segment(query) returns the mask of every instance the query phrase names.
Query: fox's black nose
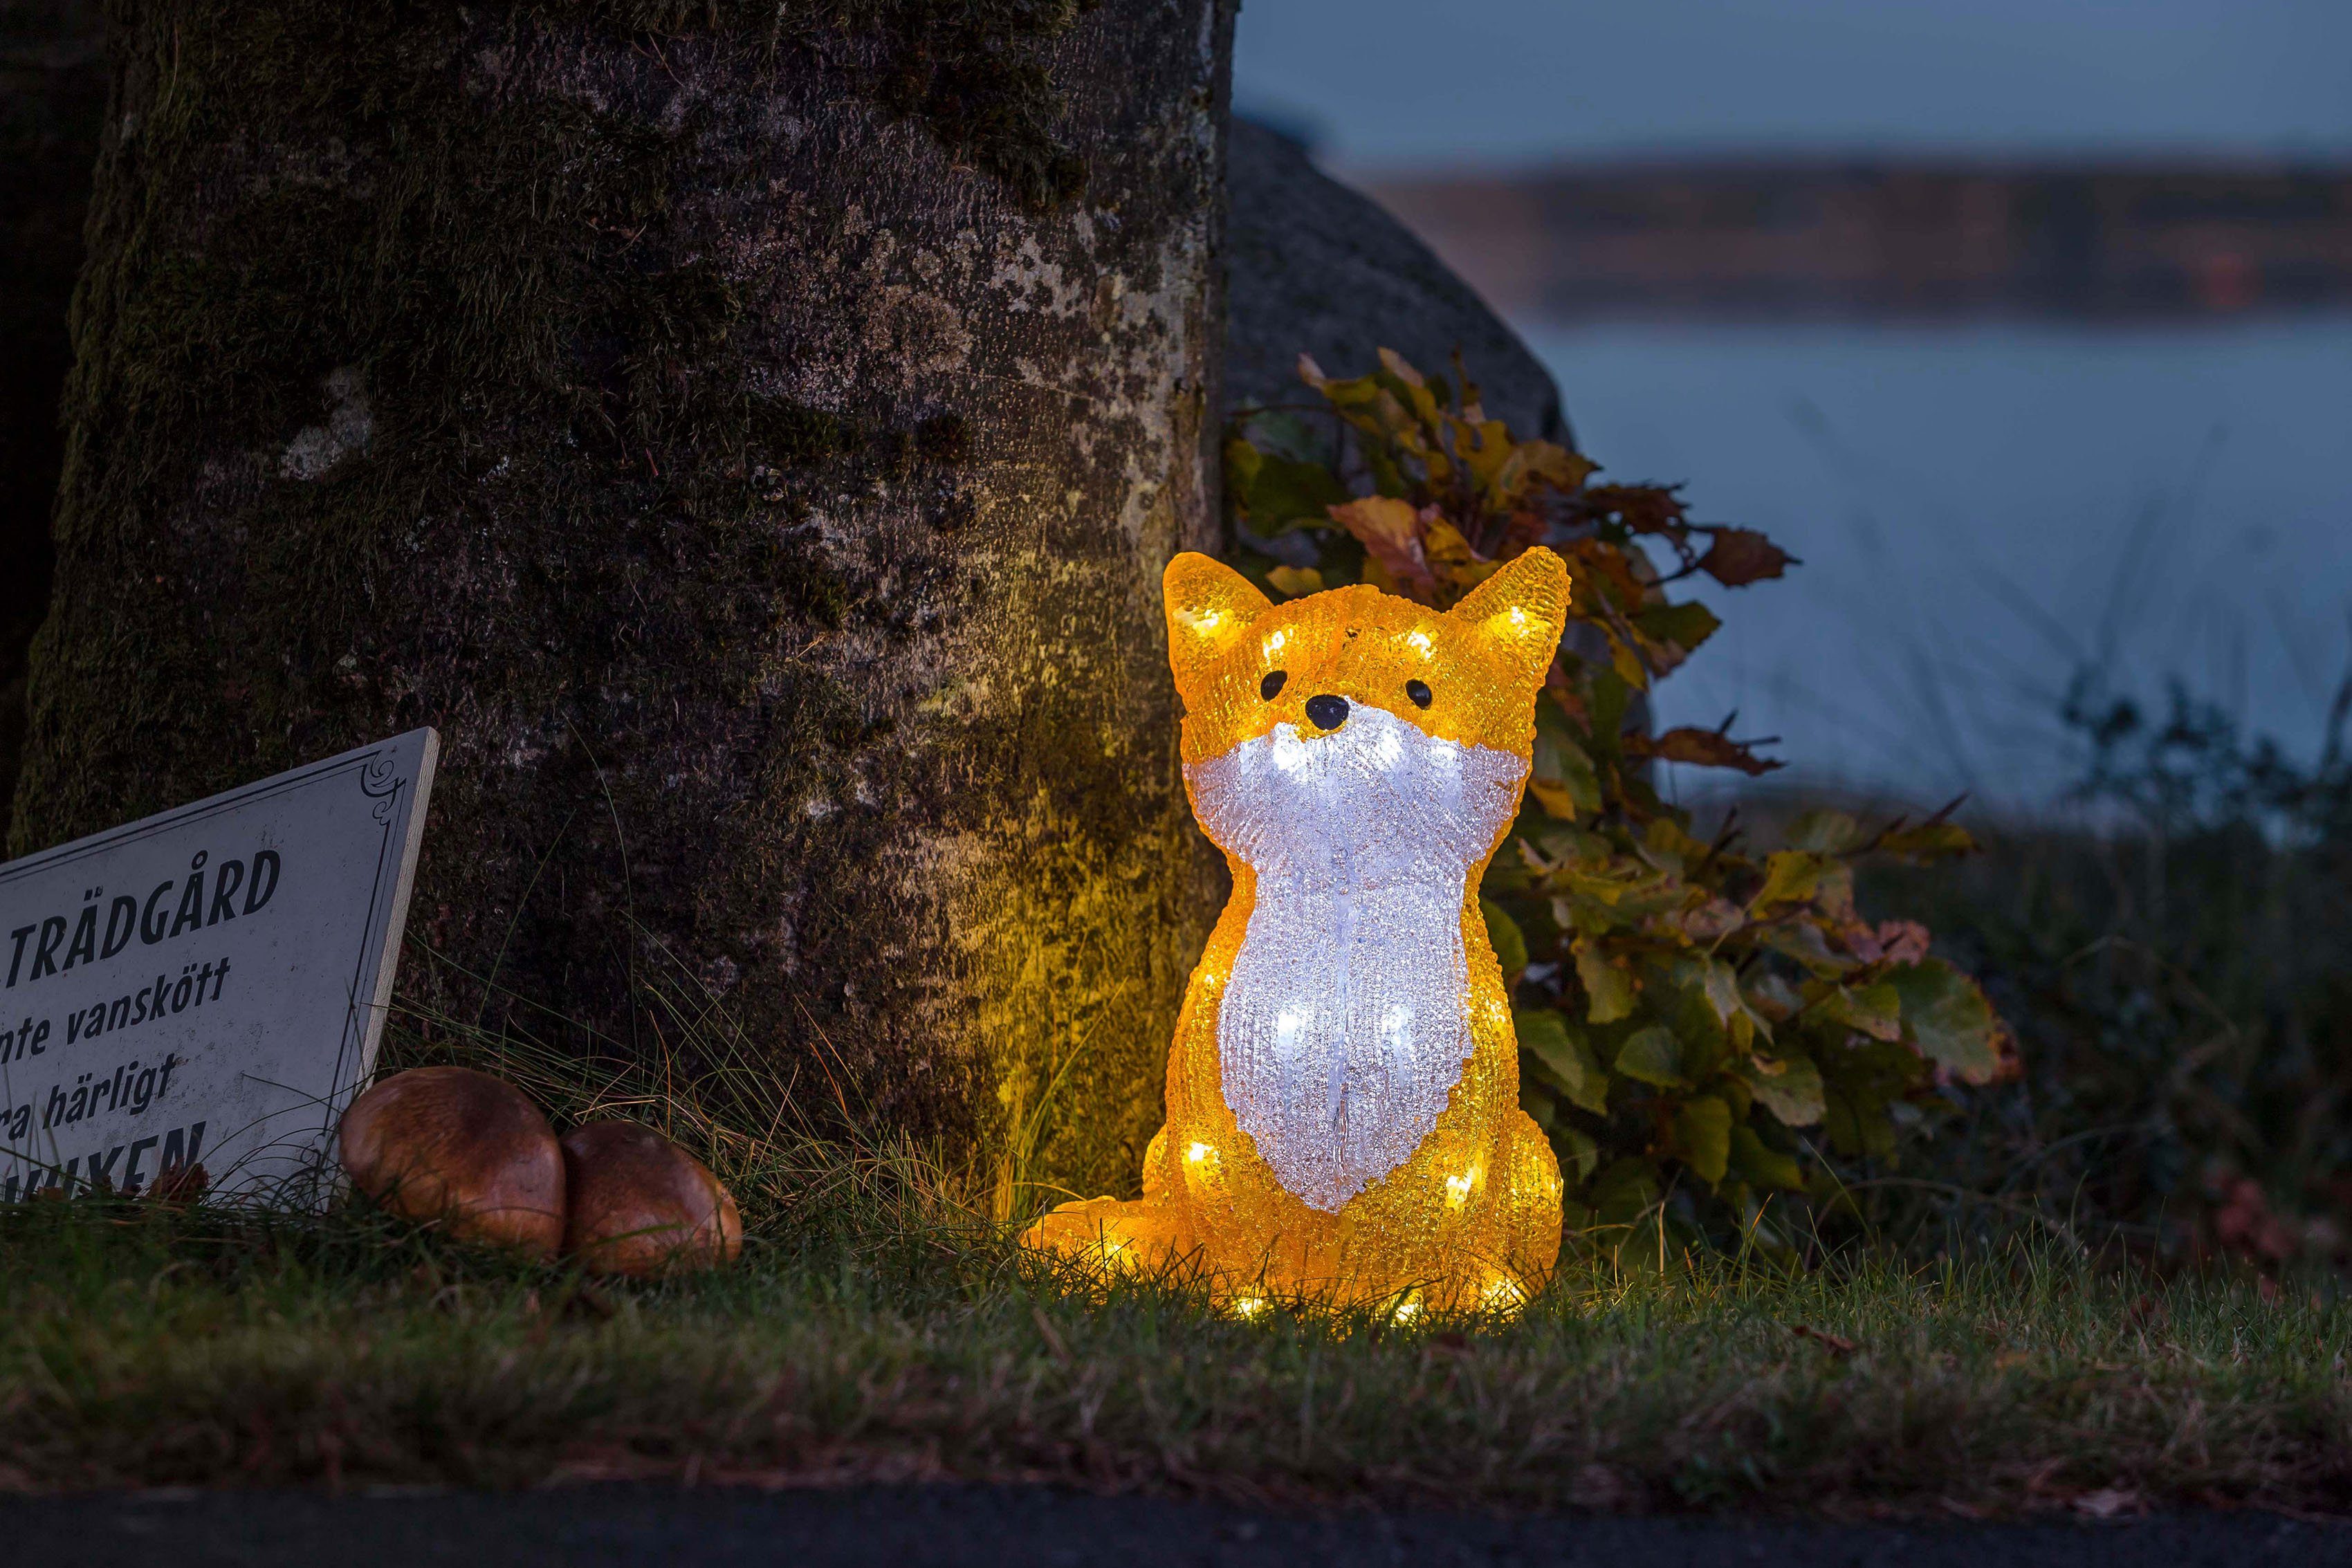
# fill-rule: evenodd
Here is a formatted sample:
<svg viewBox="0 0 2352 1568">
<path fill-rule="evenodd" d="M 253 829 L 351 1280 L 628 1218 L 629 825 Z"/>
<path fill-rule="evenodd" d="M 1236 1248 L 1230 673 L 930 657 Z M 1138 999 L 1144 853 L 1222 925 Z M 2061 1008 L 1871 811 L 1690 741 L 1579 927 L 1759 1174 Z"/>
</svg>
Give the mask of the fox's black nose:
<svg viewBox="0 0 2352 1568">
<path fill-rule="evenodd" d="M 1344 698 L 1332 695 L 1326 694 L 1310 697 L 1305 705 L 1306 715 L 1318 728 L 1327 731 L 1335 729 L 1344 723 L 1349 711 L 1349 706 Z"/>
</svg>

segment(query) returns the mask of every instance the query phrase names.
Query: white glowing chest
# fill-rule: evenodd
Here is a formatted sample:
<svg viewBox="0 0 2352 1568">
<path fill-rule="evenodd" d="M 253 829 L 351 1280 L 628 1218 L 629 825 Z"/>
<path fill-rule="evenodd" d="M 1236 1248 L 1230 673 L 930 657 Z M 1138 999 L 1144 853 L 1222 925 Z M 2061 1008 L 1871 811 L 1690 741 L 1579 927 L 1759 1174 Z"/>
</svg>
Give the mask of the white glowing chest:
<svg viewBox="0 0 2352 1568">
<path fill-rule="evenodd" d="M 1404 1162 L 1437 1122 L 1472 1048 L 1462 915 L 1468 872 L 1485 857 L 1516 809 L 1528 764 L 1512 754 L 1435 739 L 1381 709 L 1359 704 L 1338 731 L 1304 737 L 1289 725 L 1186 770 L 1198 818 L 1213 841 L 1254 868 L 1256 896 L 1239 956 L 1221 998 L 1217 1030 L 1223 1098 L 1284 1186 L 1314 1207 L 1330 1212 Z"/>
</svg>

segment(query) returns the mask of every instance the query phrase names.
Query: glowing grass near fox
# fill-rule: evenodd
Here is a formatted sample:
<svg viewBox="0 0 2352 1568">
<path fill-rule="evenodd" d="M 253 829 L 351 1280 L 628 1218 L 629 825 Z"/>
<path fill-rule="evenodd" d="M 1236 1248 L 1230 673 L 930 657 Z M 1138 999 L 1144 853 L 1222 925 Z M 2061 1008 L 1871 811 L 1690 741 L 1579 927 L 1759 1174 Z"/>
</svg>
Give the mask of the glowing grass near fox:
<svg viewBox="0 0 2352 1568">
<path fill-rule="evenodd" d="M 1458 1306 L 1514 1307 L 1549 1274 L 1559 1249 L 1561 1176 L 1548 1140 L 1519 1107 L 1517 1049 L 1509 1007 L 1475 894 L 1486 865 L 1512 823 L 1531 763 L 1534 701 L 1564 626 L 1570 581 L 1559 558 L 1539 547 L 1513 560 L 1447 613 L 1357 585 L 1274 606 L 1241 575 L 1201 555 L 1179 555 L 1163 578 L 1173 674 L 1185 706 L 1181 751 L 1195 818 L 1229 861 L 1235 890 L 1193 974 L 1177 1027 L 1167 1078 L 1168 1122 L 1145 1153 L 1142 1198 L 1066 1203 L 1032 1227 L 1027 1242 L 1119 1267 L 1197 1266 L 1234 1305 L 1276 1294 Z"/>
</svg>

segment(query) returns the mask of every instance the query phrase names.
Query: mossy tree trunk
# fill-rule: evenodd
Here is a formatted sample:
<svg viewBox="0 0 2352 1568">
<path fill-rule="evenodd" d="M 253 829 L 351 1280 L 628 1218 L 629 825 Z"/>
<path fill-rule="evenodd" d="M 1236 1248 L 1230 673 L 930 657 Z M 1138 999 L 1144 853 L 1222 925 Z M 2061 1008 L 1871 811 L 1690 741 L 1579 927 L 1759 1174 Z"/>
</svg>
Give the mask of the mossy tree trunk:
<svg viewBox="0 0 2352 1568">
<path fill-rule="evenodd" d="M 1211 543 L 1225 1 L 904 0 L 352 6 L 336 0 L 144 0 L 123 6 L 76 329 L 53 610 L 33 649 L 31 718 L 11 847 L 19 853 L 422 723 L 445 736 L 401 990 L 425 1013 L 497 1018 L 515 996 L 638 1052 L 677 1046 L 630 977 L 707 991 L 802 1105 L 929 1141 L 1002 1185 L 1024 1169 L 1078 1186 L 1132 1183 L 1180 992 L 1214 893 L 1181 797 L 1156 577 L 1171 552 Z"/>
<path fill-rule="evenodd" d="M 102 19 L 94 0 L 0 0 L 0 827 L 5 823 L 24 728 L 26 655 L 30 637 L 46 612 L 51 560 L 49 522 L 61 457 L 58 429 L 58 393 L 68 367 L 67 303 L 81 259 L 80 239 L 94 150 L 105 99 Z"/>
</svg>

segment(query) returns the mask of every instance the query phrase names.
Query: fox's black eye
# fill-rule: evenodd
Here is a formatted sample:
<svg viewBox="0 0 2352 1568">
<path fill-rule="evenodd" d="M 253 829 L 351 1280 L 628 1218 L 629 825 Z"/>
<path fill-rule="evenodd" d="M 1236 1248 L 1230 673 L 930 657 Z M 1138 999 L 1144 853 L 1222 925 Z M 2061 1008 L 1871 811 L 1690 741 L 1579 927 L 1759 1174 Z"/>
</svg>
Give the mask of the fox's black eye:
<svg viewBox="0 0 2352 1568">
<path fill-rule="evenodd" d="M 1286 678 L 1286 671 L 1277 670 L 1269 673 L 1263 678 L 1260 688 L 1263 699 L 1270 702 L 1275 699 L 1283 687 Z"/>
<path fill-rule="evenodd" d="M 1432 706 L 1433 693 L 1427 685 L 1417 679 L 1411 679 L 1405 685 L 1406 695 L 1417 706 L 1425 709 Z"/>
</svg>

